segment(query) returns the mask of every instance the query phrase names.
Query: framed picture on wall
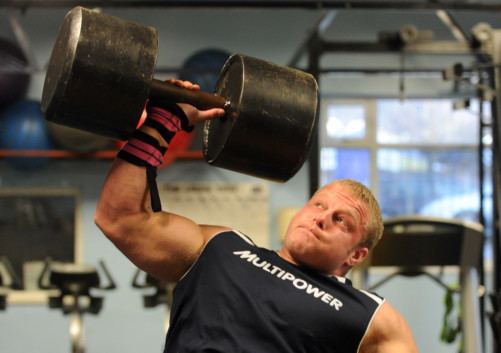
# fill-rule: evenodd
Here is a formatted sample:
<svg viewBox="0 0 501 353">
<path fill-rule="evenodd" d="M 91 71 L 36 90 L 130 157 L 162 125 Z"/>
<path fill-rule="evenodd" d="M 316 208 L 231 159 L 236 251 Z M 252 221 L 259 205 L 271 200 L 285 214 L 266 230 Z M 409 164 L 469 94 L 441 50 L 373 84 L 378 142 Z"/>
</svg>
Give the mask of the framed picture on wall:
<svg viewBox="0 0 501 353">
<path fill-rule="evenodd" d="M 47 300 L 47 292 L 38 289 L 38 279 L 42 272 L 45 261 L 48 257 L 53 261 L 81 263 L 80 208 L 80 195 L 78 189 L 60 188 L 0 188 L 0 257 L 6 258 L 11 265 L 11 269 L 19 280 L 22 288 L 18 290 L 10 290 L 8 299 L 12 303 L 36 303 Z M 7 276 L 5 268 L 0 268 L 0 275 Z M 5 286 L 9 281 L 5 278 L 3 282 Z"/>
</svg>

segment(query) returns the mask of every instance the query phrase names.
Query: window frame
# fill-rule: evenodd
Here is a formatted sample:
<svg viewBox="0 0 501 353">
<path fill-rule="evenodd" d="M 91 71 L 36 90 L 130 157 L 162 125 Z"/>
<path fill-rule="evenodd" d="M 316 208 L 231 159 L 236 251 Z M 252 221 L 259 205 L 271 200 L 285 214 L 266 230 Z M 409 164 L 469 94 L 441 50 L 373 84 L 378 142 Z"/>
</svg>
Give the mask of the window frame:
<svg viewBox="0 0 501 353">
<path fill-rule="evenodd" d="M 377 104 L 379 100 L 398 99 L 389 97 L 375 98 L 364 98 L 342 99 L 334 97 L 323 97 L 321 101 L 320 110 L 319 156 L 323 147 L 334 148 L 360 148 L 367 149 L 370 156 L 369 177 L 370 183 L 369 187 L 375 195 L 379 195 L 379 183 L 378 154 L 379 150 L 387 148 L 391 149 L 406 150 L 416 149 L 428 151 L 456 151 L 461 150 L 477 152 L 481 146 L 481 140 L 476 144 L 465 143 L 461 144 L 457 143 L 429 144 L 431 143 L 419 144 L 413 143 L 409 144 L 397 143 L 377 143 Z M 339 105 L 362 105 L 366 113 L 366 131 L 365 138 L 358 139 L 334 139 L 328 137 L 325 127 L 328 109 L 332 104 Z M 454 99 L 441 97 L 437 98 L 415 97 L 417 98 L 407 98 L 407 100 L 450 100 L 452 105 Z M 322 187 L 322 166 L 320 159 L 319 166 L 318 181 Z M 479 178 L 479 171 L 480 165 L 477 160 L 477 175 Z M 478 180 L 479 184 L 484 181 Z"/>
</svg>

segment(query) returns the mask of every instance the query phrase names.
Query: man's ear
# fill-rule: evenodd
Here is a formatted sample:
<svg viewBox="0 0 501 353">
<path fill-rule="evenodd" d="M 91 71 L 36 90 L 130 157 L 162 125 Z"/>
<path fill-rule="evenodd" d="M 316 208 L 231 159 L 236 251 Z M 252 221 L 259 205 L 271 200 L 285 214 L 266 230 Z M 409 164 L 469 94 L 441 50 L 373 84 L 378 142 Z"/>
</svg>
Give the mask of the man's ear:
<svg viewBox="0 0 501 353">
<path fill-rule="evenodd" d="M 367 257 L 369 253 L 369 249 L 366 247 L 356 247 L 358 248 L 354 249 L 347 262 L 349 266 L 354 266 L 364 261 L 366 257 Z"/>
</svg>

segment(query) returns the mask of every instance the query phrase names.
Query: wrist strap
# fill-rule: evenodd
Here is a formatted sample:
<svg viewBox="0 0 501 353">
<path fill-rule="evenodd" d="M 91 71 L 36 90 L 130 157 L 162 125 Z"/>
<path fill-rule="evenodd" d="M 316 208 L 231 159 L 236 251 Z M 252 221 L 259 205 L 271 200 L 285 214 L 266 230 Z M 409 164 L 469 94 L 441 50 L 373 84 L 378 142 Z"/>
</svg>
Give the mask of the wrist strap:
<svg viewBox="0 0 501 353">
<path fill-rule="evenodd" d="M 167 148 L 160 146 L 159 142 L 153 137 L 137 129 L 132 135 L 128 142 L 122 147 L 117 156 L 118 157 L 131 163 L 140 166 L 146 166 L 157 167 L 163 163 L 163 156 L 167 149 Z"/>
<path fill-rule="evenodd" d="M 135 165 L 146 167 L 146 171 L 147 183 L 149 187 L 152 210 L 155 212 L 161 211 L 161 203 L 156 182 L 157 168 L 163 161 L 163 156 L 168 149 L 160 145 L 156 139 L 140 130 L 136 130 L 128 141 L 119 152 L 117 157 L 127 161 Z M 147 107 L 148 116 L 143 125 L 156 129 L 168 144 L 179 130 L 190 131 L 194 128 L 190 126 L 187 118 L 182 109 L 178 106 L 172 104 L 165 108 L 166 104 L 162 103 L 163 109 L 152 105 Z"/>
<path fill-rule="evenodd" d="M 148 104 L 147 108 L 148 118 L 157 116 L 164 117 L 168 119 L 174 119 L 179 121 L 180 127 L 175 131 L 183 130 L 187 132 L 191 132 L 194 128 L 194 126 L 190 124 L 188 119 L 186 115 L 182 109 L 177 104 L 153 98 L 151 98 Z M 175 126 L 178 126 L 177 122 Z M 171 129 L 168 130 L 172 131 Z"/>
<path fill-rule="evenodd" d="M 137 166 L 142 166 L 146 168 L 146 177 L 150 192 L 151 207 L 154 212 L 158 212 L 162 209 L 156 181 L 157 171 L 157 167 L 163 162 L 163 154 L 166 152 L 167 148 L 160 146 L 157 140 L 149 135 L 139 130 L 136 130 L 129 141 L 125 144 L 119 152 L 117 157 Z"/>
<path fill-rule="evenodd" d="M 153 212 L 160 212 L 162 209 L 161 202 L 158 190 L 158 188 L 156 180 L 157 172 L 157 168 L 155 167 L 147 166 L 146 168 L 147 178 L 147 182 L 149 187 L 150 193 L 150 197 L 151 205 Z"/>
</svg>

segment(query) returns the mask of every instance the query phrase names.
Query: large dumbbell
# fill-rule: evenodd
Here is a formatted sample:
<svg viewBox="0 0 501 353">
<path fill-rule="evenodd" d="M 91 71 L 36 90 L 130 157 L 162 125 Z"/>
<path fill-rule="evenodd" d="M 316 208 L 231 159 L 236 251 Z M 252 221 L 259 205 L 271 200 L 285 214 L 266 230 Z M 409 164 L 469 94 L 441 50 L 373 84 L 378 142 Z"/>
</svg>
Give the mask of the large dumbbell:
<svg viewBox="0 0 501 353">
<path fill-rule="evenodd" d="M 306 159 L 317 122 L 318 86 L 313 76 L 300 70 L 274 64 L 240 54 L 233 54 L 223 66 L 214 94 L 184 89 L 153 78 L 158 42 L 157 31 L 153 28 L 80 7 L 75 7 L 66 14 L 51 55 L 42 95 L 42 107 L 47 119 L 53 122 L 114 138 L 126 139 L 136 127 L 148 97 L 157 101 L 182 102 L 191 104 L 200 109 L 221 107 L 227 111 L 225 117 L 205 122 L 203 132 L 203 153 L 207 162 L 216 166 L 255 176 L 278 181 L 286 181 L 298 171 Z"/>
</svg>

